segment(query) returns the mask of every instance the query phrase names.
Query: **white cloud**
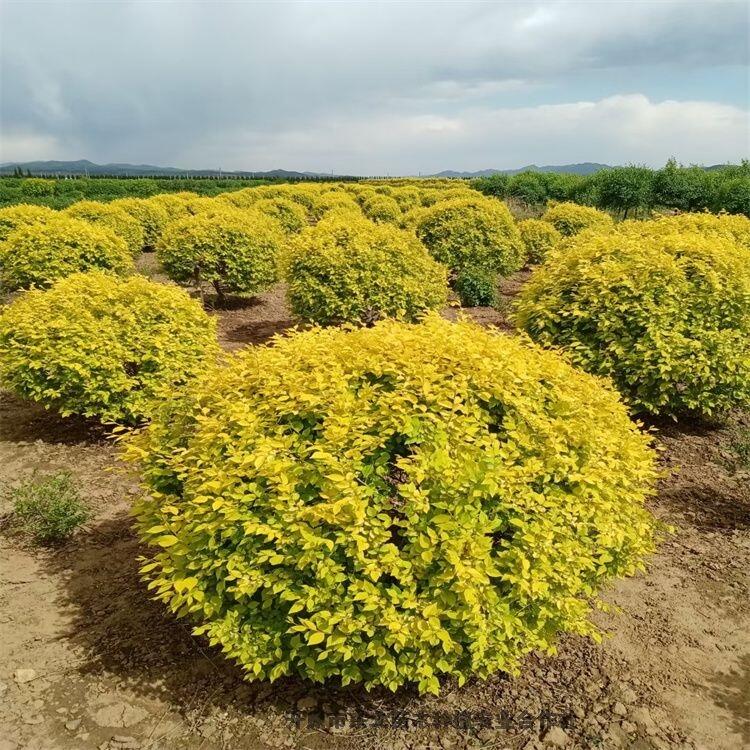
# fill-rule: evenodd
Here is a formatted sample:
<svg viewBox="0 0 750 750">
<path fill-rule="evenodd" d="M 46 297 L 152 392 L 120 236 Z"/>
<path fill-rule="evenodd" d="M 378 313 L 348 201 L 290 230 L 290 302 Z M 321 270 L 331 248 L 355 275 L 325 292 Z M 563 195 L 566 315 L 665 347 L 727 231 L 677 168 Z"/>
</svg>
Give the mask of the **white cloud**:
<svg viewBox="0 0 750 750">
<path fill-rule="evenodd" d="M 526 161 L 559 163 L 579 160 L 660 162 L 673 151 L 688 161 L 735 160 L 747 154 L 747 143 L 738 135 L 740 111 L 711 100 L 739 101 L 746 96 L 748 51 L 746 2 L 667 0 L 657 2 L 546 0 L 519 2 L 279 2 L 217 3 L 81 2 L 61 0 L 57 2 L 0 2 L 0 120 L 7 159 L 27 159 L 29 144 L 40 138 L 36 158 L 86 157 L 96 161 L 151 162 L 185 167 L 272 168 L 376 172 L 517 166 Z M 6 132 L 21 138 L 22 153 L 13 153 Z M 633 90 L 645 96 L 614 96 Z"/>
<path fill-rule="evenodd" d="M 210 164 L 237 162 L 240 154 L 241 167 L 268 170 L 283 162 L 304 168 L 368 174 L 434 172 L 449 168 L 472 170 L 488 168 L 511 168 L 531 163 L 544 164 L 596 161 L 617 164 L 633 162 L 661 166 L 671 155 L 690 164 L 699 153 L 701 162 L 709 164 L 736 160 L 749 151 L 748 135 L 750 126 L 747 112 L 736 107 L 709 102 L 675 101 L 653 102 L 641 94 L 612 96 L 595 102 L 578 102 L 515 108 L 466 108 L 451 117 L 423 115 L 418 117 L 386 114 L 375 117 L 322 118 L 301 128 L 275 133 L 234 131 L 229 139 L 203 140 L 197 149 L 210 156 Z"/>
<path fill-rule="evenodd" d="M 9 133 L 3 130 L 0 136 L 0 163 L 30 161 L 38 159 L 40 155 L 60 153 L 60 144 L 55 136 L 43 135 L 36 135 L 24 133 Z"/>
</svg>

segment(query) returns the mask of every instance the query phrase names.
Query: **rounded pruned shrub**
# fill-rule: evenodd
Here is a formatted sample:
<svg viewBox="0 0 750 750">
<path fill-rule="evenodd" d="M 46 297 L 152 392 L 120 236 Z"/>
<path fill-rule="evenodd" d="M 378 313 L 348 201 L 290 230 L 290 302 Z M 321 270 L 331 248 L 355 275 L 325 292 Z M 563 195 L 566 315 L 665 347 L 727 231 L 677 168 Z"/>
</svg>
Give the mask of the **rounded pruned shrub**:
<svg viewBox="0 0 750 750">
<path fill-rule="evenodd" d="M 84 220 L 111 230 L 125 241 L 131 253 L 136 256 L 142 251 L 145 243 L 145 233 L 140 221 L 132 216 L 124 209 L 110 203 L 105 204 L 95 201 L 81 201 L 65 209 L 64 213 L 72 217 Z"/>
<path fill-rule="evenodd" d="M 272 198 L 270 199 L 262 199 L 256 202 L 252 205 L 252 209 L 272 218 L 278 222 L 285 234 L 294 234 L 300 231 L 308 225 L 307 212 L 303 206 L 289 199 L 281 198 Z"/>
<path fill-rule="evenodd" d="M 339 191 L 328 191 L 317 197 L 311 210 L 311 215 L 314 220 L 319 220 L 331 212 L 347 211 L 361 217 L 362 213 L 359 205 L 355 199 L 347 193 Z"/>
<path fill-rule="evenodd" d="M 563 347 L 576 365 L 596 374 L 610 377 L 636 410 L 676 417 L 684 414 L 715 415 L 737 405 L 750 403 L 750 266 L 746 249 L 725 238 L 689 232 L 665 232 L 659 222 L 625 222 L 619 230 L 602 235 L 588 232 L 568 242 L 564 252 L 554 253 L 536 271 L 522 292 L 515 314 L 517 323 L 542 345 Z"/>
<path fill-rule="evenodd" d="M 140 223 L 142 228 L 144 237 L 143 244 L 143 250 L 153 250 L 162 232 L 170 219 L 170 215 L 162 205 L 149 199 L 139 198 L 126 198 L 112 201 L 109 205 L 122 209 Z"/>
<path fill-rule="evenodd" d="M 363 213 L 371 220 L 377 223 L 385 223 L 398 224 L 402 214 L 401 208 L 395 199 L 386 195 L 375 194 L 363 200 L 362 207 Z"/>
<path fill-rule="evenodd" d="M 0 245 L 0 284 L 5 290 L 10 291 L 32 287 L 47 287 L 57 280 L 78 272 L 93 269 L 106 270 L 118 274 L 126 274 L 134 271 L 133 258 L 124 240 L 107 228 L 61 214 L 57 214 L 44 223 L 28 224 L 18 227 Z"/>
<path fill-rule="evenodd" d="M 417 207 L 421 206 L 421 192 L 419 188 L 413 187 L 401 187 L 394 191 L 392 196 L 399 206 L 402 211 L 407 211 Z"/>
<path fill-rule="evenodd" d="M 147 491 L 136 509 L 138 530 L 153 554 L 142 570 L 155 596 L 240 664 L 249 680 L 296 674 L 319 682 L 328 678 L 391 688 L 414 682 L 420 691 L 438 693 L 441 675 L 464 680 L 517 669 L 521 656 L 532 650 L 551 651 L 560 632 L 595 633 L 588 615 L 601 584 L 639 569 L 653 545 L 654 520 L 643 506 L 655 479 L 654 456 L 646 436 L 631 422 L 616 393 L 601 380 L 575 370 L 559 356 L 467 322 L 451 323 L 433 315 L 420 325 L 386 320 L 369 329 L 311 329 L 238 354 L 226 368 L 209 373 L 185 398 L 169 405 L 128 446 L 128 457 L 141 462 Z"/>
<path fill-rule="evenodd" d="M 187 191 L 172 193 L 161 193 L 148 198 L 149 202 L 154 203 L 166 210 L 169 216 L 170 220 L 176 220 L 191 215 L 190 206 L 202 197 L 195 193 Z"/>
<path fill-rule="evenodd" d="M 497 200 L 478 197 L 440 202 L 418 213 L 418 222 L 416 226 L 416 234 L 435 258 L 457 272 L 465 268 L 482 268 L 504 275 L 519 269 L 523 263 L 523 246 L 519 232 L 507 207 Z"/>
<path fill-rule="evenodd" d="M 395 317 L 413 320 L 427 310 L 439 308 L 447 301 L 447 273 L 445 267 L 434 261 L 413 235 L 386 224 L 378 225 L 349 211 L 338 210 L 292 239 L 284 254 L 284 273 L 288 286 L 288 294 L 292 311 L 302 319 L 324 325 L 339 324 L 345 322 L 367 324 L 384 317 Z"/>
<path fill-rule="evenodd" d="M 538 263 L 543 261 L 549 251 L 555 247 L 562 239 L 562 234 L 549 222 L 538 219 L 527 219 L 517 223 L 525 249 L 525 253 L 528 263 Z"/>
<path fill-rule="evenodd" d="M 425 188 L 420 191 L 422 206 L 432 206 L 438 203 L 456 200 L 468 200 L 477 198 L 477 192 L 468 187 L 460 187 L 455 187 Z"/>
<path fill-rule="evenodd" d="M 175 391 L 217 356 L 218 348 L 214 321 L 182 290 L 136 276 L 120 279 L 101 272 L 78 273 L 59 281 L 48 290 L 32 290 L 17 298 L 0 313 L 0 383 L 20 396 L 66 415 L 74 414 L 98 418 L 104 422 L 134 423 L 150 416 L 159 401 L 173 396 Z"/>
<path fill-rule="evenodd" d="M 429 212 L 429 207 L 418 206 L 403 212 L 398 225 L 403 229 L 415 233 L 417 227 L 422 220 Z"/>
<path fill-rule="evenodd" d="M 562 202 L 550 206 L 543 215 L 542 219 L 552 224 L 558 232 L 564 236 L 572 236 L 586 229 L 594 228 L 598 230 L 606 231 L 614 228 L 614 223 L 610 215 L 595 208 L 570 202 Z"/>
<path fill-rule="evenodd" d="M 9 234 L 19 227 L 31 224 L 35 224 L 44 223 L 58 216 L 57 212 L 47 207 L 28 204 L 18 204 L 9 206 L 0 209 L 0 242 L 6 239 Z"/>
<path fill-rule="evenodd" d="M 245 209 L 249 208 L 262 197 L 257 188 L 244 188 L 244 189 L 222 193 L 216 196 L 214 200 L 218 203 L 225 204 L 235 208 Z"/>
<path fill-rule="evenodd" d="M 684 213 L 672 216 L 666 216 L 656 219 L 652 222 L 643 222 L 646 229 L 651 232 L 657 229 L 669 233 L 676 231 L 688 231 L 697 232 L 709 236 L 716 236 L 730 238 L 750 251 L 750 218 L 742 215 L 715 214 L 705 213 Z"/>
<path fill-rule="evenodd" d="M 179 283 L 191 283 L 201 287 L 205 283 L 212 284 L 222 304 L 226 293 L 256 293 L 268 287 L 277 279 L 278 255 L 284 236 L 278 222 L 258 212 L 243 212 L 225 207 L 174 221 L 167 226 L 157 246 L 157 255 L 168 276 Z"/>
<path fill-rule="evenodd" d="M 459 298 L 461 305 L 465 307 L 484 306 L 493 306 L 497 300 L 497 276 L 494 272 L 481 268 L 469 268 L 461 269 L 453 280 L 453 287 Z"/>
</svg>

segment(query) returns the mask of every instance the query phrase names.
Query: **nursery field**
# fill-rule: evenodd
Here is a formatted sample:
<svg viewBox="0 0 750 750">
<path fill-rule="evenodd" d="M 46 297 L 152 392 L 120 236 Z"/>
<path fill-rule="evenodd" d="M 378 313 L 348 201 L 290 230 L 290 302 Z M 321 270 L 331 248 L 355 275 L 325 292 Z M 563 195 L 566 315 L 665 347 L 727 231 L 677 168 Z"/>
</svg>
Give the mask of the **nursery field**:
<svg viewBox="0 0 750 750">
<path fill-rule="evenodd" d="M 601 618 L 610 635 L 599 645 L 587 638 L 567 637 L 557 657 L 531 656 L 517 679 L 499 675 L 488 682 L 477 681 L 435 697 L 319 687 L 292 678 L 272 685 L 244 683 L 236 669 L 146 598 L 137 572 L 138 541 L 131 528 L 130 505 L 138 490 L 136 477 L 111 471 L 118 465 L 112 447 L 92 427 L 75 419 L 61 420 L 4 393 L 0 450 L 3 484 L 8 487 L 33 474 L 69 470 L 96 511 L 85 532 L 58 550 L 41 551 L 6 536 L 2 538 L 2 594 L 3 692 L 0 718 L 7 748 L 281 748 L 544 747 L 538 740 L 551 725 L 563 727 L 577 747 L 740 748 L 750 740 L 748 705 L 750 618 L 748 570 L 750 559 L 750 470 L 738 456 L 737 436 L 750 427 L 750 419 L 737 414 L 727 427 L 666 426 L 659 430 L 666 476 L 652 505 L 657 515 L 677 527 L 642 576 L 610 587 L 605 598 L 623 610 Z M 250 305 L 218 313 L 222 344 L 230 349 L 261 342 L 291 324 L 291 313 L 277 287 Z M 502 322 L 491 307 L 471 310 L 481 321 Z M 16 669 L 33 669 L 35 678 L 24 684 L 13 679 Z"/>
<path fill-rule="evenodd" d="M 83 200 L 62 211 L 18 205 L 0 211 L 0 750 L 292 748 L 371 750 L 601 748 L 736 750 L 750 740 L 750 218 L 704 213 L 650 215 L 636 222 L 566 201 L 513 214 L 502 201 L 448 181 L 258 186 L 209 198 L 186 193 L 101 203 Z"/>
</svg>

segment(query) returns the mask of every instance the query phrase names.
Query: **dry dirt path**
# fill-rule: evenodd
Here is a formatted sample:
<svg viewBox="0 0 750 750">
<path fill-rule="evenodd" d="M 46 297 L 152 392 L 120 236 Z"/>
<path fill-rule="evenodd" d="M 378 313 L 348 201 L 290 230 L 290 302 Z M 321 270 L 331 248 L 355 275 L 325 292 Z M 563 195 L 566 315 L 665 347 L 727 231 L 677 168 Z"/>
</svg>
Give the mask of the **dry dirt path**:
<svg viewBox="0 0 750 750">
<path fill-rule="evenodd" d="M 422 698 L 407 690 L 395 694 L 316 686 L 296 680 L 248 685 L 237 670 L 150 601 L 137 575 L 138 545 L 130 529 L 129 508 L 137 489 L 137 479 L 118 466 L 114 451 L 97 430 L 74 420 L 62 420 L 0 393 L 0 492 L 38 473 L 68 469 L 96 513 L 86 529 L 60 550 L 36 550 L 9 533 L 0 533 L 0 750 L 176 749 L 377 748 L 399 750 L 437 748 L 541 748 L 545 747 L 736 750 L 750 745 L 750 472 L 740 467 L 730 449 L 734 433 L 750 420 L 741 414 L 724 428 L 660 427 L 667 473 L 653 511 L 677 529 L 651 561 L 647 574 L 615 584 L 605 598 L 621 611 L 597 616 L 610 635 L 601 646 L 582 638 L 564 638 L 556 657 L 529 657 L 519 678 L 503 676 L 457 688 L 449 686 L 439 698 Z M 220 334 L 228 349 L 263 340 L 289 324 L 290 315 L 277 288 L 249 305 L 220 313 Z M 473 310 L 482 322 L 500 320 L 491 310 Z"/>
</svg>

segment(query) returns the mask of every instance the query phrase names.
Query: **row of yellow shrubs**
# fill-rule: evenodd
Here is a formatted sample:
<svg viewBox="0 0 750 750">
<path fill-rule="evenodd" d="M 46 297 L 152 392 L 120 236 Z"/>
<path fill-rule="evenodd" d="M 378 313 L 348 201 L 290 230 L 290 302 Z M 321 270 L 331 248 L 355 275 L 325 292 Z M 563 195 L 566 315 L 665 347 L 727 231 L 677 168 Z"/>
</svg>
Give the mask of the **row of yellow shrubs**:
<svg viewBox="0 0 750 750">
<path fill-rule="evenodd" d="M 84 200 L 59 213 L 41 206 L 19 205 L 0 210 L 0 285 L 5 291 L 46 286 L 71 273 L 95 268 L 122 274 L 132 272 L 133 261 L 142 250 L 156 249 L 168 275 L 178 283 L 212 283 L 220 297 L 226 292 L 255 293 L 274 281 L 277 274 L 270 269 L 285 237 L 301 232 L 331 212 L 366 217 L 372 221 L 415 233 L 436 260 L 446 265 L 456 276 L 462 273 L 508 274 L 526 262 L 539 262 L 560 239 L 587 226 L 612 222 L 607 215 L 587 207 L 564 203 L 549 209 L 542 220 L 527 220 L 516 225 L 503 203 L 483 197 L 465 187 L 448 189 L 355 185 L 337 187 L 293 186 L 248 189 L 207 199 L 189 193 L 160 195 L 147 199 L 124 199 L 105 204 Z M 394 255 L 408 240 L 391 231 L 390 236 L 395 239 Z"/>
<path fill-rule="evenodd" d="M 120 278 L 99 270 L 70 274 L 77 262 L 94 257 L 81 224 L 120 242 L 118 256 L 131 262 L 136 237 L 97 228 L 93 209 L 82 208 L 55 264 L 56 281 L 49 289 L 24 292 L 0 314 L 0 379 L 17 392 L 59 410 L 149 426 L 125 438 L 125 456 L 142 466 L 147 494 L 135 508 L 139 532 L 154 554 L 143 570 L 153 594 L 241 665 L 250 680 L 293 674 L 396 688 L 411 681 L 423 692 L 438 692 L 441 676 L 458 680 L 514 669 L 529 650 L 552 650 L 560 632 L 596 634 L 588 615 L 603 582 L 638 570 L 653 547 L 657 523 L 644 507 L 657 477 L 651 440 L 629 417 L 629 412 L 718 414 L 750 400 L 750 220 L 734 217 L 690 215 L 616 224 L 595 209 L 569 204 L 552 205 L 541 219 L 515 223 L 504 205 L 465 190 L 401 184 L 323 190 L 314 186 L 257 188 L 207 199 L 176 195 L 156 196 L 169 221 L 139 219 L 144 244 L 153 243 L 170 277 L 181 282 L 212 283 L 217 293 L 257 291 L 283 272 L 296 314 L 325 325 L 351 320 L 365 327 L 314 328 L 220 359 L 213 320 L 183 292 L 130 274 Z M 451 323 L 431 311 L 445 304 L 447 280 L 476 292 L 488 277 L 516 270 L 527 258 L 540 263 L 514 309 L 514 320 L 536 343 L 465 322 Z M 13 248 L 32 246 L 28 223 L 10 232 L 0 252 L 6 268 Z M 30 226 L 45 228 L 60 220 L 47 217 Z"/>
<path fill-rule="evenodd" d="M 524 243 L 535 248 L 535 259 L 546 252 L 540 237 L 559 239 L 550 221 L 521 222 L 519 230 L 505 205 L 464 188 L 419 187 L 408 185 L 284 186 L 248 189 L 207 199 L 191 194 L 166 194 L 147 199 L 127 199 L 105 204 L 85 200 L 61 212 L 38 206 L 21 205 L 0 210 L 0 278 L 6 290 L 54 288 L 47 293 L 28 294 L 9 307 L 2 316 L 3 381 L 22 394 L 67 414 L 77 413 L 110 421 L 135 422 L 150 415 L 149 396 L 158 396 L 161 378 L 167 391 L 201 368 L 199 352 L 210 351 L 214 336 L 207 318 L 192 310 L 189 299 L 177 306 L 175 293 L 129 277 L 135 272 L 134 260 L 144 248 L 154 248 L 169 278 L 182 284 L 212 284 L 221 302 L 227 293 L 256 294 L 284 275 L 293 312 L 303 320 L 320 324 L 371 323 L 388 316 L 412 321 L 446 304 L 448 280 L 470 302 L 492 301 L 496 274 L 509 274 L 525 261 Z M 150 318 L 135 311 L 162 298 L 155 341 L 193 326 L 201 344 L 186 335 L 183 356 L 169 350 L 149 351 Z M 602 219 L 596 210 L 568 205 L 567 212 L 584 212 L 577 225 Z M 87 325 L 109 317 L 116 323 L 102 326 L 86 340 Z M 123 283 L 103 276 L 79 277 L 88 270 L 123 276 Z M 143 350 L 125 357 L 137 335 L 142 337 Z M 549 210 L 549 220 L 557 221 L 564 205 Z M 389 213 L 376 208 L 385 202 L 394 210 Z M 185 364 L 184 377 L 177 372 L 178 363 Z"/>
</svg>

